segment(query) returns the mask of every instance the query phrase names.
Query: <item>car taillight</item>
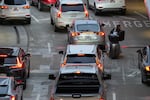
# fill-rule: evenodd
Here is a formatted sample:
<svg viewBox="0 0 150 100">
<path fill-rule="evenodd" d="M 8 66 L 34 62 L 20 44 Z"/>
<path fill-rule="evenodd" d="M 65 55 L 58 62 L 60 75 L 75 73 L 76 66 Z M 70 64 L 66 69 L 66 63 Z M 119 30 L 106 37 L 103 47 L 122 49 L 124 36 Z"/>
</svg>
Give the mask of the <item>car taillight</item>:
<svg viewBox="0 0 150 100">
<path fill-rule="evenodd" d="M 25 9 L 30 9 L 30 6 L 28 5 L 22 7 Z"/>
<path fill-rule="evenodd" d="M 80 33 L 76 32 L 72 32 L 71 35 L 73 37 L 80 35 Z"/>
<path fill-rule="evenodd" d="M 89 17 L 89 12 L 87 11 L 85 5 L 84 8 L 85 17 Z"/>
<path fill-rule="evenodd" d="M 1 9 L 8 9 L 8 6 L 0 6 Z"/>
<path fill-rule="evenodd" d="M 106 100 L 102 97 L 101 96 L 99 100 Z"/>
<path fill-rule="evenodd" d="M 22 68 L 22 66 L 23 68 L 22 63 L 21 64 L 18 58 L 17 59 L 17 64 L 14 66 L 9 67 L 12 68 Z"/>
<path fill-rule="evenodd" d="M 146 71 L 150 71 L 150 66 L 146 66 L 145 69 Z"/>
<path fill-rule="evenodd" d="M 57 14 L 57 18 L 60 18 L 62 13 L 60 10 Z"/>
<path fill-rule="evenodd" d="M 106 34 L 103 32 L 98 32 L 97 35 L 104 36 Z"/>
<path fill-rule="evenodd" d="M 11 96 L 11 100 L 15 100 L 15 96 Z"/>
<path fill-rule="evenodd" d="M 54 98 L 52 97 L 50 97 L 50 100 L 54 100 Z"/>
</svg>

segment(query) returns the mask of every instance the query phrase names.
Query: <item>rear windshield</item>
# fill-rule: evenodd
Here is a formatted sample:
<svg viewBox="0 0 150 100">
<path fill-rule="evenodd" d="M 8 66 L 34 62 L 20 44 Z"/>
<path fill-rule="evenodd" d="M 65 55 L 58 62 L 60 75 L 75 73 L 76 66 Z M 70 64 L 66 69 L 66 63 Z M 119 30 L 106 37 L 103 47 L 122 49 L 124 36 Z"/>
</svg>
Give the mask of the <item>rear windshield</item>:
<svg viewBox="0 0 150 100">
<path fill-rule="evenodd" d="M 7 64 L 16 64 L 17 62 L 16 58 L 17 59 L 16 57 L 0 57 L 0 65 Z"/>
<path fill-rule="evenodd" d="M 70 5 L 66 4 L 62 4 L 61 8 L 62 12 L 73 11 L 77 11 L 84 12 L 84 8 L 83 4 L 72 4 Z"/>
<path fill-rule="evenodd" d="M 4 0 L 4 3 L 8 5 L 22 5 L 26 4 L 26 0 Z"/>
<path fill-rule="evenodd" d="M 97 24 L 81 24 L 77 25 L 77 30 L 83 32 L 81 31 L 86 31 L 99 32 L 100 30 L 99 25 Z"/>
<path fill-rule="evenodd" d="M 2 78 L 0 78 L 0 97 L 4 96 L 8 94 L 8 85 L 6 85 L 5 86 L 5 82 L 7 84 L 7 80 Z M 4 84 L 4 85 L 3 86 L 3 84 Z"/>
<path fill-rule="evenodd" d="M 67 59 L 66 63 L 95 63 L 96 61 L 95 57 L 97 57 L 95 55 L 91 54 L 85 54 L 84 56 L 80 56 L 76 54 L 72 55 L 67 55 Z"/>
<path fill-rule="evenodd" d="M 59 79 L 57 85 L 56 93 L 61 93 L 66 94 L 64 93 L 68 94 L 69 92 L 69 94 L 76 93 L 87 93 L 85 94 L 93 93 L 97 93 L 99 92 L 100 84 L 96 74 L 85 73 L 75 74 L 77 73 L 73 73 L 69 74 L 61 74 Z"/>
</svg>

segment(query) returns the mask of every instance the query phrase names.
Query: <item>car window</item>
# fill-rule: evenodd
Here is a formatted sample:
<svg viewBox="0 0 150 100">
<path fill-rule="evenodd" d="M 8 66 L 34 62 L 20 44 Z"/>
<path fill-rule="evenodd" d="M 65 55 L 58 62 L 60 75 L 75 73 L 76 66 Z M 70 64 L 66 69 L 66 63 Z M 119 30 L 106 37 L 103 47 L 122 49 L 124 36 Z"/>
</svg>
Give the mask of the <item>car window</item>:
<svg viewBox="0 0 150 100">
<path fill-rule="evenodd" d="M 8 91 L 8 85 L 4 83 L 7 83 L 7 80 L 2 78 L 0 78 L 0 95 L 7 95 Z"/>
<path fill-rule="evenodd" d="M 8 5 L 22 5 L 26 4 L 26 0 L 5 0 L 4 3 Z"/>
<path fill-rule="evenodd" d="M 95 63 L 96 62 L 95 58 L 96 56 L 92 54 L 86 54 L 82 56 L 75 54 L 71 55 L 67 55 L 67 58 L 66 63 Z"/>
<path fill-rule="evenodd" d="M 79 11 L 83 12 L 84 11 L 84 7 L 83 4 L 70 4 L 72 5 L 68 4 L 62 4 L 61 8 L 62 12 L 73 11 Z"/>
<path fill-rule="evenodd" d="M 97 93 L 99 92 L 100 84 L 100 83 L 96 74 L 90 73 L 72 73 L 70 74 L 61 74 L 57 83 L 57 86 L 56 93 L 72 93 L 70 94 L 75 93 L 85 93 L 87 94 L 92 93 Z"/>
<path fill-rule="evenodd" d="M 97 24 L 80 24 L 78 25 L 77 26 L 77 30 L 80 31 L 89 31 L 96 32 L 100 31 L 99 25 Z"/>
<path fill-rule="evenodd" d="M 0 62 L 1 66 L 3 64 L 16 64 L 17 62 L 16 57 L 5 57 L 7 58 L 3 57 L 0 57 Z"/>
</svg>

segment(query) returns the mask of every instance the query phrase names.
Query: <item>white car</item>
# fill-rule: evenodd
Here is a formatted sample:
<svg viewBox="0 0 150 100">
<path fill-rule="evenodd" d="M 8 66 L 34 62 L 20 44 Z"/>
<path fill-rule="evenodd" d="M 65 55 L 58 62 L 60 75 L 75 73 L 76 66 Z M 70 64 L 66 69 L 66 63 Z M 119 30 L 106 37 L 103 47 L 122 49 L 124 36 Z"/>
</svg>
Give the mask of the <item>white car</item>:
<svg viewBox="0 0 150 100">
<path fill-rule="evenodd" d="M 26 0 L 0 0 L 0 23 L 3 23 L 4 21 L 11 20 L 22 20 L 27 22 L 27 24 L 30 24 L 31 22 L 30 7 L 30 5 L 28 1 Z"/>
<path fill-rule="evenodd" d="M 97 15 L 101 12 L 106 11 L 119 11 L 122 13 L 120 14 L 125 14 L 126 12 L 126 7 L 125 0 L 87 0 L 87 6 L 90 10 L 92 8 L 94 11 L 95 15 Z"/>
<path fill-rule="evenodd" d="M 51 24 L 54 25 L 54 30 L 55 32 L 59 30 L 60 29 L 65 29 L 66 27 L 71 25 L 74 20 L 81 19 L 88 19 L 89 17 L 89 15 L 88 10 L 87 10 L 85 5 L 82 0 L 57 0 L 57 2 L 53 5 L 51 7 L 50 12 Z"/>
</svg>

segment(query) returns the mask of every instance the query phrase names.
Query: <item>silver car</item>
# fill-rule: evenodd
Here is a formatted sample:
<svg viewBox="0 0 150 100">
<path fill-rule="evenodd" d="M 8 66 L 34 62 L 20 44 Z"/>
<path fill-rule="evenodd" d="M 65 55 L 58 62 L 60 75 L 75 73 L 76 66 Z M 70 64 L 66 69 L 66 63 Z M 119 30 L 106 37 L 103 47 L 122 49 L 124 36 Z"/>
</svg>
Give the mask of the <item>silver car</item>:
<svg viewBox="0 0 150 100">
<path fill-rule="evenodd" d="M 68 42 L 71 44 L 93 44 L 98 45 L 102 48 L 100 49 L 105 49 L 105 33 L 103 29 L 103 24 L 99 24 L 101 23 L 96 20 L 92 19 L 88 19 L 86 20 L 75 20 L 72 24 L 70 28 L 68 28 Z"/>
<path fill-rule="evenodd" d="M 60 68 L 60 70 L 53 85 L 50 96 L 50 99 L 48 100 L 106 100 L 106 90 L 105 86 L 104 79 L 111 79 L 111 75 L 102 75 L 100 71 L 99 71 L 97 67 L 91 66 L 80 66 L 77 65 L 73 66 L 69 66 Z M 50 74 L 49 79 L 53 79 L 56 77 L 52 77 Z"/>
<path fill-rule="evenodd" d="M 28 1 L 26 0 L 0 0 L 0 22 L 2 23 L 7 20 L 22 20 L 27 22 L 27 24 L 30 24 L 31 22 L 30 7 L 30 5 Z"/>
<path fill-rule="evenodd" d="M 51 7 L 50 12 L 51 24 L 54 25 L 54 30 L 55 32 L 59 30 L 60 29 L 65 29 L 66 27 L 71 25 L 72 21 L 73 21 L 77 19 L 87 19 L 89 18 L 89 14 L 87 9 L 82 0 L 57 0 L 56 4 Z"/>
</svg>

